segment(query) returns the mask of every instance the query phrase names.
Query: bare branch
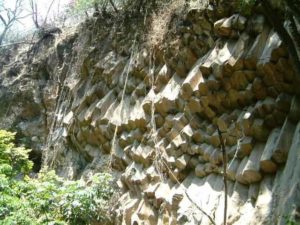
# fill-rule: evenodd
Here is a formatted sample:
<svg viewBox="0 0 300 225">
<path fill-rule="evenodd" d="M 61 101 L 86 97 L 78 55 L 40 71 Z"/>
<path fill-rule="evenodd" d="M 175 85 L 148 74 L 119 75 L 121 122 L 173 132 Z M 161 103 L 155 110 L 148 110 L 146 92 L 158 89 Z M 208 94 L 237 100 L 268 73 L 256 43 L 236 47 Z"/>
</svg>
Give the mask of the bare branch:
<svg viewBox="0 0 300 225">
<path fill-rule="evenodd" d="M 6 12 L 8 20 L 9 22 L 11 19 L 11 10 L 10 9 L 6 9 Z"/>
<path fill-rule="evenodd" d="M 0 19 L 5 26 L 7 26 L 7 22 L 5 20 L 2 16 L 3 15 L 0 15 Z"/>
<path fill-rule="evenodd" d="M 43 23 L 43 26 L 46 24 L 49 13 L 55 1 L 56 0 L 52 0 L 52 1 L 47 11 L 46 16 Z"/>
<path fill-rule="evenodd" d="M 32 19 L 34 24 L 37 29 L 41 28 L 40 27 L 40 26 L 38 22 L 38 10 L 36 1 L 32 0 L 30 0 L 30 4 L 32 15 Z"/>
<path fill-rule="evenodd" d="M 2 3 L 1 8 L 4 10 L 0 11 L 4 13 L 4 15 L 0 15 L 0 19 L 4 26 L 4 28 L 0 34 L 0 45 L 1 45 L 8 31 L 16 22 L 20 22 L 20 20 L 25 18 L 32 14 L 30 14 L 22 16 L 23 9 L 22 4 L 23 0 L 15 0 L 14 8 L 13 9 L 5 7 Z M 6 13 L 6 17 L 5 15 Z"/>
<path fill-rule="evenodd" d="M 14 20 L 18 20 L 23 19 L 27 17 L 32 15 L 32 13 L 28 14 L 20 17 L 18 17 Z"/>
<path fill-rule="evenodd" d="M 224 188 L 224 213 L 223 224 L 226 225 L 227 225 L 227 197 L 228 193 L 227 180 L 227 157 L 226 153 L 225 144 L 223 139 L 222 134 L 218 126 L 217 125 L 218 136 L 219 136 L 222 153 L 223 159 L 223 170 Z"/>
<path fill-rule="evenodd" d="M 26 44 L 31 45 L 32 43 L 33 42 L 24 41 L 20 41 L 22 42 L 17 42 L 3 45 L 0 45 L 0 49 L 1 48 L 14 45 L 22 44 Z"/>
<path fill-rule="evenodd" d="M 185 193 L 187 197 L 189 200 L 190 201 L 194 204 L 199 211 L 200 211 L 210 220 L 211 224 L 216 225 L 216 224 L 212 217 L 200 207 L 194 202 L 187 192 L 186 190 Z"/>
</svg>

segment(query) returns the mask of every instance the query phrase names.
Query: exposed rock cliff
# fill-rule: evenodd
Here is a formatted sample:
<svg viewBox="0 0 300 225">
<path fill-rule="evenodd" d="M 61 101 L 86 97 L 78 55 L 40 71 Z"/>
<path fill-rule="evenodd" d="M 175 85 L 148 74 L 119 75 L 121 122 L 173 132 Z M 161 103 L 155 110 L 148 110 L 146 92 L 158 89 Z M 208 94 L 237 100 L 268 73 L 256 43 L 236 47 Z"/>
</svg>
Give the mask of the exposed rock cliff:
<svg viewBox="0 0 300 225">
<path fill-rule="evenodd" d="M 20 136 L 29 137 L 37 158 L 42 155 L 44 164 L 53 167 L 62 175 L 71 179 L 88 176 L 102 170 L 111 170 L 115 175 L 122 193 L 115 207 L 116 224 L 223 224 L 224 194 L 222 155 L 217 127 L 219 127 L 225 140 L 228 162 L 228 224 L 285 224 L 289 216 L 293 216 L 299 220 L 300 206 L 300 103 L 299 76 L 294 73 L 288 54 L 281 40 L 259 13 L 248 18 L 235 14 L 226 1 L 220 5 L 202 5 L 198 3 L 191 3 L 182 11 L 174 7 L 166 35 L 157 40 L 150 40 L 154 46 L 138 43 L 135 31 L 139 24 L 111 29 L 112 25 L 100 18 L 88 20 L 72 34 L 57 39 L 50 37 L 39 44 L 29 53 L 20 49 L 8 49 L 0 61 L 1 74 L 0 99 L 0 127 L 18 129 Z M 157 38 L 157 34 L 149 33 L 149 37 Z"/>
</svg>

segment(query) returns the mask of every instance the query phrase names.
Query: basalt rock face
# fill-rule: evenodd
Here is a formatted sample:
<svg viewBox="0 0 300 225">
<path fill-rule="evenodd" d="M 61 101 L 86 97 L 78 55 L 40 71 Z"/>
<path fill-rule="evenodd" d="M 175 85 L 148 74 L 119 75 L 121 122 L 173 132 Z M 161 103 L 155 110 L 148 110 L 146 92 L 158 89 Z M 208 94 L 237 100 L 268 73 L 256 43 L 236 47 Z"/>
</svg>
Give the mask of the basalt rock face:
<svg viewBox="0 0 300 225">
<path fill-rule="evenodd" d="M 228 224 L 285 224 L 290 216 L 299 220 L 300 206 L 300 109 L 299 74 L 295 74 L 288 53 L 279 37 L 268 24 L 263 15 L 257 14 L 247 18 L 224 10 L 225 6 L 208 5 L 202 8 L 194 3 L 181 15 L 177 15 L 171 22 L 173 26 L 172 37 L 167 37 L 161 47 L 157 46 L 151 51 L 146 47 L 137 46 L 133 36 L 118 36 L 118 31 L 98 31 L 101 21 L 95 19 L 86 23 L 78 32 L 58 42 L 51 40 L 38 48 L 36 55 L 29 62 L 27 57 L 20 55 L 20 59 L 2 59 L 1 102 L 1 128 L 18 128 L 23 136 L 30 137 L 36 151 L 43 150 L 44 163 L 55 168 L 60 174 L 71 179 L 86 178 L 97 171 L 110 170 L 115 176 L 122 194 L 114 208 L 115 224 L 222 224 L 224 204 L 223 161 L 217 127 L 219 128 L 225 141 L 228 163 Z"/>
</svg>

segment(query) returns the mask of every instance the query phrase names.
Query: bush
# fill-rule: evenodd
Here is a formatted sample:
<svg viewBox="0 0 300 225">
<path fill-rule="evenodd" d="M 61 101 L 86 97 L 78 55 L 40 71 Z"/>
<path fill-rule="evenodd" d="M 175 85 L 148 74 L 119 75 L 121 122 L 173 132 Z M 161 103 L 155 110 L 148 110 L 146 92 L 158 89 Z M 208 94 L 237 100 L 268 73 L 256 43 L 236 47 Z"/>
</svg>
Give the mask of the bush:
<svg viewBox="0 0 300 225">
<path fill-rule="evenodd" d="M 30 150 L 20 147 L 16 147 L 13 143 L 15 134 L 10 132 L 0 130 L 0 225 L 40 225 L 45 224 L 60 225 L 65 224 L 78 225 L 91 224 L 97 222 L 104 224 L 109 223 L 108 204 L 113 192 L 111 183 L 112 179 L 111 175 L 106 173 L 95 174 L 90 182 L 88 186 L 82 180 L 74 181 L 68 181 L 57 176 L 54 171 L 50 171 L 44 170 L 40 172 L 37 179 L 33 179 L 27 176 L 33 163 L 28 158 L 28 153 Z"/>
<path fill-rule="evenodd" d="M 256 2 L 256 0 L 239 0 L 238 3 L 239 3 L 238 8 L 241 13 L 247 16 L 249 16 L 250 15 L 253 8 Z"/>
<path fill-rule="evenodd" d="M 95 6 L 96 5 L 101 8 L 106 9 L 107 5 L 107 1 L 105 0 L 78 0 L 74 1 L 74 2 L 71 10 L 75 12 L 76 13 L 84 12 L 85 11 L 89 11 L 89 10 L 94 8 Z"/>
</svg>

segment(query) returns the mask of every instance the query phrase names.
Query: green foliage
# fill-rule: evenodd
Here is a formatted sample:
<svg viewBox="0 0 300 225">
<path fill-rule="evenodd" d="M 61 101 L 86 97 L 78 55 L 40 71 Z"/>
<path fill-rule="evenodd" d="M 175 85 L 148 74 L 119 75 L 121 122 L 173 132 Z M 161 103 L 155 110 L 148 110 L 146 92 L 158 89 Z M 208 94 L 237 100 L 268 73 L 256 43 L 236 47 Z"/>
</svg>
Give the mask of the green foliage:
<svg viewBox="0 0 300 225">
<path fill-rule="evenodd" d="M 89 10 L 89 9 L 93 8 L 95 3 L 98 4 L 99 7 L 106 6 L 107 2 L 106 0 L 76 0 L 73 6 L 73 10 L 76 12 L 80 12 Z"/>
<path fill-rule="evenodd" d="M 256 0 L 239 0 L 238 3 L 239 3 L 238 8 L 241 13 L 245 15 L 250 15 L 253 7 L 254 7 L 254 6 L 256 2 Z"/>
<path fill-rule="evenodd" d="M 115 7 L 119 9 L 122 9 L 123 12 L 128 11 L 132 11 L 137 8 L 140 8 L 149 7 L 149 5 L 153 6 L 155 1 L 157 0 L 75 0 L 73 3 L 72 10 L 70 11 L 73 11 L 77 13 L 81 12 L 88 11 L 93 8 L 94 8 L 94 10 L 96 5 L 98 9 L 102 11 L 105 11 L 110 8 L 112 11 L 114 7 Z M 157 2 L 167 2 L 170 0 L 161 0 Z"/>
<path fill-rule="evenodd" d="M 27 173 L 32 169 L 33 163 L 29 160 L 28 159 L 28 154 L 30 150 L 23 147 L 16 147 L 13 143 L 13 142 L 15 138 L 15 133 L 7 132 L 9 131 L 0 130 L 0 173 L 9 176 L 14 176 L 20 173 L 26 174 Z"/>
<path fill-rule="evenodd" d="M 5 131 L 0 130 L 0 160 L 1 164 L 0 169 L 0 225 L 41 225 L 45 224 L 60 225 L 78 225 L 91 224 L 97 222 L 101 224 L 107 224 L 109 220 L 108 208 L 109 200 L 113 193 L 111 182 L 112 178 L 110 174 L 102 173 L 94 175 L 88 185 L 84 182 L 80 180 L 76 181 L 68 181 L 57 176 L 54 171 L 48 171 L 44 170 L 40 172 L 37 179 L 33 179 L 27 176 L 33 163 L 28 159 L 28 154 L 29 150 L 23 148 L 17 147 L 13 144 L 15 134 Z"/>
<path fill-rule="evenodd" d="M 284 216 L 285 222 L 286 225 L 300 225 L 300 223 L 295 221 L 296 220 L 292 217 L 294 216 L 288 215 L 290 216 Z"/>
</svg>

